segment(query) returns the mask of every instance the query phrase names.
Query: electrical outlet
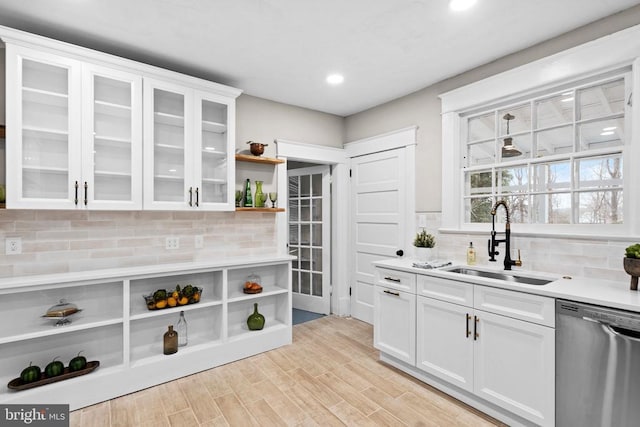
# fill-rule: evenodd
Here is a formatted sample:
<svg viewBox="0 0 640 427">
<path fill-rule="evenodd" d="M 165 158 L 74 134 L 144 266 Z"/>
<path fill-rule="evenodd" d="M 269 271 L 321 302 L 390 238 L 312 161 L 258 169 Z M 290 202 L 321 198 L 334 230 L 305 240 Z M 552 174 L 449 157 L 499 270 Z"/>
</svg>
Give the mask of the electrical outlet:
<svg viewBox="0 0 640 427">
<path fill-rule="evenodd" d="M 166 239 L 166 243 L 165 248 L 168 249 L 178 249 L 179 247 L 179 237 L 167 237 Z"/>
<path fill-rule="evenodd" d="M 194 238 L 194 245 L 196 249 L 202 249 L 204 246 L 204 236 L 202 235 L 196 235 Z"/>
<path fill-rule="evenodd" d="M 22 252 L 22 242 L 20 237 L 14 237 L 10 238 L 6 238 L 5 243 L 6 254 L 9 255 L 14 255 L 21 254 Z"/>
</svg>

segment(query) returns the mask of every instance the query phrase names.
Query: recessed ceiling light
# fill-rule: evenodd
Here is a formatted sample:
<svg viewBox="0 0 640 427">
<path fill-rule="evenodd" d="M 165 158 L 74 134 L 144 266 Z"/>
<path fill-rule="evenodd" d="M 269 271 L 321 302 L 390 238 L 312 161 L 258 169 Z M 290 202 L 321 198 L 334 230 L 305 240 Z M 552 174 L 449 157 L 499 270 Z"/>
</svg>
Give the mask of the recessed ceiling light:
<svg viewBox="0 0 640 427">
<path fill-rule="evenodd" d="M 574 98 L 572 97 L 567 97 L 569 98 L 565 98 L 560 101 L 564 102 L 570 102 L 574 100 Z"/>
<path fill-rule="evenodd" d="M 612 131 L 618 128 L 616 126 L 612 126 L 610 127 L 606 127 L 601 130 L 606 131 Z"/>
<path fill-rule="evenodd" d="M 337 85 L 343 83 L 344 79 L 344 76 L 340 74 L 329 74 L 326 79 L 327 83 L 331 84 L 332 85 Z"/>
<path fill-rule="evenodd" d="M 468 9 L 472 7 L 476 2 L 476 0 L 452 0 L 449 2 L 449 6 L 452 11 L 463 11 Z"/>
<path fill-rule="evenodd" d="M 605 136 L 612 135 L 615 133 L 612 131 L 605 131 L 600 134 L 601 136 Z"/>
</svg>

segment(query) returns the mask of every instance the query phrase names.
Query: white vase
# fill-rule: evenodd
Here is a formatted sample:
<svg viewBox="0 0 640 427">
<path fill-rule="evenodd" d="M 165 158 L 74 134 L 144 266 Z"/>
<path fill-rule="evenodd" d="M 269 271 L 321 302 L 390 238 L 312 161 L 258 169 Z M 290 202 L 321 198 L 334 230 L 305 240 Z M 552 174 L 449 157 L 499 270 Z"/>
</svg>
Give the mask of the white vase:
<svg viewBox="0 0 640 427">
<path fill-rule="evenodd" d="M 416 258 L 420 261 L 430 261 L 434 259 L 434 249 L 432 248 L 418 247 L 414 247 L 415 251 L 415 254 Z"/>
</svg>

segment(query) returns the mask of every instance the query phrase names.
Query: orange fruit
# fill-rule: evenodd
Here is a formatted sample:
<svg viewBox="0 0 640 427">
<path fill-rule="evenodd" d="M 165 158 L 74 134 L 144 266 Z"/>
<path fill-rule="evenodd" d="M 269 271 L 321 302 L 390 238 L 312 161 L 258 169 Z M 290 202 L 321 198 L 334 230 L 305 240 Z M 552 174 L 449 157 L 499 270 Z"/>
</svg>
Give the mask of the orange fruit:
<svg viewBox="0 0 640 427">
<path fill-rule="evenodd" d="M 167 299 L 167 304 L 171 307 L 175 307 L 177 305 L 177 301 L 175 297 L 172 296 Z"/>
<path fill-rule="evenodd" d="M 167 300 L 159 300 L 161 301 L 157 301 L 155 305 L 156 309 L 162 309 L 166 307 L 167 305 Z"/>
<path fill-rule="evenodd" d="M 188 303 L 188 298 L 185 296 L 181 297 L 178 301 L 179 306 L 180 305 L 184 305 Z"/>
<path fill-rule="evenodd" d="M 200 299 L 200 293 L 195 293 L 193 296 L 193 298 L 194 302 L 198 302 Z"/>
</svg>

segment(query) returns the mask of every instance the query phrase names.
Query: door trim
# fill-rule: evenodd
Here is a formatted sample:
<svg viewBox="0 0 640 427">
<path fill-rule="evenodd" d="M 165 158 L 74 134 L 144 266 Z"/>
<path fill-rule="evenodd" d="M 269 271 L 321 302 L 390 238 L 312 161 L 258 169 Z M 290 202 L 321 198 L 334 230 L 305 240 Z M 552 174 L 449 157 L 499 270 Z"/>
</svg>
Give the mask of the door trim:
<svg viewBox="0 0 640 427">
<path fill-rule="evenodd" d="M 348 316 L 350 312 L 349 284 L 350 280 L 348 262 L 349 257 L 350 227 L 350 205 L 349 158 L 343 148 L 330 147 L 303 143 L 282 139 L 275 139 L 277 157 L 282 159 L 304 161 L 320 164 L 327 164 L 332 166 L 331 175 L 332 185 L 331 200 L 331 242 L 331 281 L 332 285 L 331 306 L 332 313 L 342 316 Z M 277 213 L 277 241 L 279 254 L 287 254 L 288 213 Z M 278 189 L 280 206 L 288 206 L 288 183 L 286 167 L 278 167 Z"/>
</svg>

